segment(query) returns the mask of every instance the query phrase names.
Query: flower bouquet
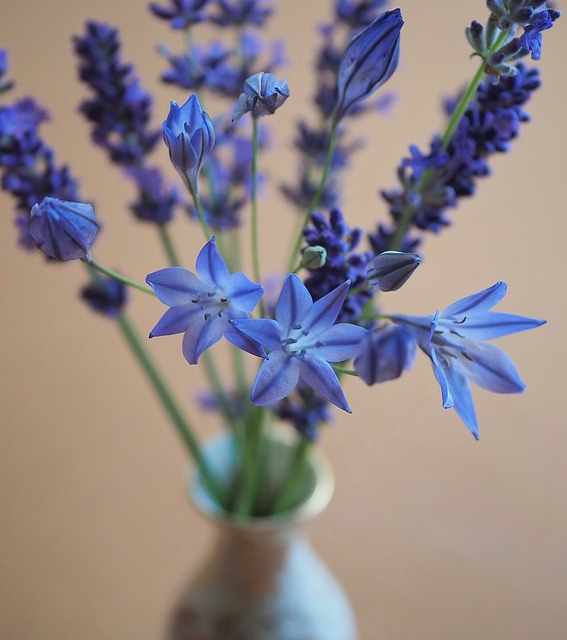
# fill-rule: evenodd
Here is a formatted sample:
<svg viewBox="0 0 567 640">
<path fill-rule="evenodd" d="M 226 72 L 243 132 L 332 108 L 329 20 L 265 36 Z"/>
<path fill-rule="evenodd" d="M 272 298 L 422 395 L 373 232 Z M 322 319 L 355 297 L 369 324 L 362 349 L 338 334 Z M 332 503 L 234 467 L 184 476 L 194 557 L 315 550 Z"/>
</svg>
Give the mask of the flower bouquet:
<svg viewBox="0 0 567 640">
<path fill-rule="evenodd" d="M 561 14 L 544 1 L 487 1 L 488 11 L 481 22 L 473 21 L 465 32 L 478 68 L 468 84 L 445 103 L 446 124 L 423 150 L 413 146 L 398 168 L 398 184 L 381 192 L 385 212 L 373 228 L 363 232 L 352 215 L 340 208 L 342 178 L 358 147 L 349 130 L 355 120 L 378 118 L 392 101 L 386 85 L 396 71 L 403 46 L 403 11 L 381 2 L 330 2 L 331 13 L 319 34 L 313 117 L 300 121 L 294 143 L 298 156 L 298 177 L 280 186 L 295 221 L 284 265 L 262 265 L 260 228 L 267 228 L 262 158 L 269 148 L 269 128 L 283 118 L 294 93 L 281 74 L 282 53 L 278 43 L 261 42 L 259 32 L 276 8 L 267 2 L 192 1 L 151 4 L 151 12 L 185 36 L 180 53 L 161 47 L 166 67 L 162 77 L 175 94 L 160 130 L 151 125 L 152 101 L 133 68 L 122 59 L 117 29 L 92 20 L 74 41 L 80 78 L 90 92 L 79 108 L 91 126 L 92 139 L 135 187 L 138 196 L 130 208 L 135 218 L 155 227 L 164 249 L 164 266 L 148 274 L 143 284 L 97 261 L 100 221 L 69 167 L 59 165 L 40 128 L 48 114 L 33 98 L 10 101 L 11 78 L 6 53 L 0 56 L 0 83 L 3 101 L 0 113 L 0 161 L 3 189 L 15 197 L 19 242 L 25 249 L 41 249 L 51 261 L 83 261 L 89 278 L 80 295 L 94 309 L 115 321 L 190 454 L 215 514 L 238 524 L 271 517 L 283 519 L 303 504 L 313 448 L 334 409 L 351 413 L 343 382 L 357 376 L 369 387 L 401 377 L 423 353 L 430 359 L 444 408 L 452 408 L 476 439 L 479 432 L 470 383 L 498 393 L 519 393 L 525 386 L 510 358 L 491 340 L 541 325 L 543 321 L 493 310 L 507 292 L 503 281 L 450 303 L 451 295 L 414 315 L 391 312 L 396 293 L 420 266 L 427 234 L 443 231 L 460 199 L 475 195 L 478 179 L 489 175 L 491 155 L 506 151 L 528 118 L 525 105 L 540 85 L 537 68 L 525 62 L 540 59 L 542 35 Z M 209 390 L 199 398 L 202 407 L 216 411 L 229 436 L 230 459 L 223 470 L 206 455 L 194 426 L 154 362 L 157 339 L 149 346 L 128 317 L 138 294 L 155 297 L 155 315 L 147 329 L 150 337 L 179 335 L 182 354 L 189 365 L 201 365 Z M 267 463 L 274 421 L 289 423 L 295 434 L 285 470 L 274 482 Z M 184 210 L 194 222 L 203 244 L 195 256 L 186 256 L 174 222 Z M 215 359 L 219 349 L 225 348 L 234 373 L 229 382 Z M 177 184 L 154 159 L 166 151 L 179 177 Z M 220 31 L 219 40 L 207 40 L 211 26 Z"/>
</svg>

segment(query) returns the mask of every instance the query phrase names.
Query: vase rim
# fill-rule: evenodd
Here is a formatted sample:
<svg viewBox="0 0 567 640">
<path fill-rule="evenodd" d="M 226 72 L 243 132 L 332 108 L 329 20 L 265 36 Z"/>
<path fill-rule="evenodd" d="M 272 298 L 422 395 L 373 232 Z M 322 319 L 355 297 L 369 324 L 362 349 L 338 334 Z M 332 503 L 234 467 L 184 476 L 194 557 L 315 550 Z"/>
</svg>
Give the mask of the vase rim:
<svg viewBox="0 0 567 640">
<path fill-rule="evenodd" d="M 315 517 L 325 509 L 333 495 L 335 482 L 332 466 L 327 456 L 318 448 L 312 448 L 310 452 L 309 467 L 313 475 L 314 480 L 312 489 L 298 505 L 282 513 L 265 516 L 239 517 L 224 510 L 211 498 L 200 480 L 198 471 L 194 467 L 190 468 L 188 476 L 188 493 L 194 507 L 206 518 L 226 527 L 258 533 L 301 524 Z M 270 432 L 270 439 L 277 444 L 290 447 L 298 440 L 290 430 L 277 426 Z M 223 431 L 210 438 L 203 449 L 206 456 L 228 445 L 231 440 L 231 434 Z"/>
</svg>

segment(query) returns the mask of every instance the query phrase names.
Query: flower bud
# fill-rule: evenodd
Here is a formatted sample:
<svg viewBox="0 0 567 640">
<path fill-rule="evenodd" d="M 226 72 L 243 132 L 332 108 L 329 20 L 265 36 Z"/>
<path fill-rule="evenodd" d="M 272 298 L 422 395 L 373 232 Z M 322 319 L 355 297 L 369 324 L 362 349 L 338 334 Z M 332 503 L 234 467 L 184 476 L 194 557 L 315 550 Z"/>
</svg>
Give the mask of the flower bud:
<svg viewBox="0 0 567 640">
<path fill-rule="evenodd" d="M 288 85 L 285 80 L 278 81 L 272 73 L 260 72 L 248 78 L 245 82 L 244 91 L 239 97 L 234 109 L 232 117 L 233 122 L 239 119 L 246 113 L 250 111 L 254 117 L 273 114 L 286 101 L 290 94 Z"/>
<path fill-rule="evenodd" d="M 335 121 L 339 121 L 349 110 L 354 104 L 370 95 L 389 79 L 397 68 L 399 53 L 400 32 L 404 23 L 399 8 L 381 14 L 367 27 L 352 40 L 348 46 L 339 65 L 338 76 L 338 99 L 335 111 Z"/>
<path fill-rule="evenodd" d="M 49 256 L 58 260 L 63 261 L 88 258 L 93 244 L 100 227 L 97 221 L 93 207 L 89 204 L 85 203 L 65 201 L 50 197 L 45 197 L 41 202 L 32 207 L 29 220 L 29 233 L 36 243 L 38 248 Z"/>
<path fill-rule="evenodd" d="M 392 325 L 385 327 L 380 327 L 368 333 L 361 342 L 359 350 L 354 359 L 354 368 L 358 375 L 367 385 L 371 385 L 398 378 L 404 370 L 409 370 L 413 365 L 416 349 L 416 343 L 412 336 L 402 327 Z"/>
<path fill-rule="evenodd" d="M 368 268 L 367 274 L 369 284 L 376 287 L 381 291 L 395 291 L 401 288 L 409 278 L 421 262 L 421 258 L 418 254 L 394 251 L 386 251 L 376 256 L 371 264 Z"/>
<path fill-rule="evenodd" d="M 300 266 L 312 269 L 319 269 L 325 265 L 327 258 L 327 250 L 323 247 L 318 245 L 316 246 L 309 246 L 304 249 L 302 256 Z"/>
<path fill-rule="evenodd" d="M 174 166 L 184 181 L 190 193 L 194 196 L 198 191 L 198 180 L 199 174 L 206 159 L 213 149 L 215 142 L 215 134 L 212 122 L 207 113 L 201 109 L 197 96 L 194 94 L 180 107 L 175 101 L 171 101 L 169 113 L 162 126 L 164 141 L 168 148 L 171 161 Z"/>
</svg>

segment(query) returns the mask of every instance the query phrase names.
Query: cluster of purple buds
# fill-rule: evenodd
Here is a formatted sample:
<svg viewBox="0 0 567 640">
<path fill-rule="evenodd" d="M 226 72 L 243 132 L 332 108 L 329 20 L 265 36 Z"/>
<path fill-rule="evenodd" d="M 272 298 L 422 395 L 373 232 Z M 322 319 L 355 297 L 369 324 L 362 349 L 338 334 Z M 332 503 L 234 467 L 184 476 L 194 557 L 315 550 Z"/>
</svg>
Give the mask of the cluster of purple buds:
<svg viewBox="0 0 567 640">
<path fill-rule="evenodd" d="M 561 14 L 557 9 L 549 8 L 547 0 L 487 0 L 487 5 L 491 12 L 488 22 L 485 26 L 474 20 L 466 30 L 466 36 L 474 51 L 486 61 L 486 72 L 496 77 L 515 74 L 517 61 L 529 55 L 533 60 L 539 60 L 541 56 L 542 40 L 542 32 L 551 28 Z M 517 27 L 523 27 L 523 34 L 516 36 Z"/>
</svg>

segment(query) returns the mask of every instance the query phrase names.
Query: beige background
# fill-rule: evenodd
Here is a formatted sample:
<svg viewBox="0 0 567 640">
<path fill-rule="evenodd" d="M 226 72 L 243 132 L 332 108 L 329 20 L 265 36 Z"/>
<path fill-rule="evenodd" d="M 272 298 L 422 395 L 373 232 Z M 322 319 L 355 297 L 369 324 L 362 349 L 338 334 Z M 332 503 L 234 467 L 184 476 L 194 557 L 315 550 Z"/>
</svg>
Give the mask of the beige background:
<svg viewBox="0 0 567 640">
<path fill-rule="evenodd" d="M 339 486 L 329 511 L 309 526 L 313 541 L 351 594 L 363 639 L 395 640 L 564 639 L 567 597 L 565 370 L 566 363 L 564 258 L 567 40 L 565 18 L 544 39 L 542 70 L 545 87 L 527 108 L 533 116 L 511 154 L 493 160 L 494 176 L 481 182 L 477 196 L 452 213 L 456 225 L 424 246 L 425 263 L 403 291 L 384 299 L 388 310 L 426 314 L 502 278 L 510 284 L 502 310 L 548 318 L 547 327 L 502 340 L 529 386 L 520 397 L 475 393 L 482 439 L 476 444 L 453 411 L 442 411 L 438 388 L 424 356 L 403 380 L 370 389 L 350 380 L 346 387 L 354 415 L 340 415 L 323 436 L 322 445 L 334 462 Z M 0 512 L 0 640 L 134 638 L 141 640 L 161 638 L 166 613 L 179 587 L 207 551 L 212 529 L 189 507 L 183 490 L 186 456 L 112 323 L 89 312 L 75 297 L 86 277 L 80 264 L 46 265 L 41 256 L 16 250 L 10 200 L 1 195 L 2 221 Z M 96 248 L 97 258 L 139 279 L 165 265 L 153 229 L 133 223 L 124 209 L 132 194 L 130 186 L 88 141 L 88 128 L 75 110 L 84 90 L 76 82 L 69 35 L 79 32 L 85 17 L 105 19 L 122 27 L 125 60 L 137 61 L 145 86 L 156 90 L 155 123 L 163 120 L 170 99 L 184 100 L 183 94 L 159 86 L 156 79 L 164 65 L 153 49 L 159 40 L 180 48 L 177 36 L 148 14 L 145 0 L 87 2 L 25 0 L 1 3 L 0 44 L 10 49 L 18 96 L 32 93 L 54 116 L 44 135 L 82 179 L 84 197 L 94 199 L 105 230 Z M 471 19 L 485 20 L 483 0 L 406 0 L 401 65 L 389 87 L 400 94 L 390 117 L 371 116 L 357 124 L 357 133 L 368 137 L 367 149 L 355 157 L 346 192 L 345 210 L 351 223 L 369 227 L 385 213 L 376 189 L 394 185 L 394 168 L 410 142 L 423 145 L 441 125 L 440 99 L 454 92 L 476 69 L 461 31 Z M 327 16 L 329 1 L 281 0 L 271 33 L 289 39 L 289 65 L 285 72 L 293 96 L 277 117 L 276 149 L 268 161 L 273 184 L 295 174 L 289 148 L 295 119 L 309 107 L 309 71 L 317 41 L 313 28 Z M 271 185 L 262 207 L 263 263 L 277 269 L 291 216 Z M 200 383 L 199 372 L 184 363 L 178 337 L 153 341 L 150 347 L 187 405 Z M 164 308 L 142 295 L 133 296 L 132 314 L 142 334 L 152 327 Z M 191 267 L 202 236 L 182 218 L 174 228 L 187 265 Z M 214 418 L 199 415 L 199 430 L 204 436 L 218 428 Z M 163 147 L 155 156 L 174 179 Z"/>
</svg>

